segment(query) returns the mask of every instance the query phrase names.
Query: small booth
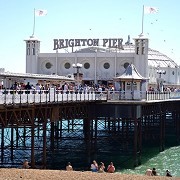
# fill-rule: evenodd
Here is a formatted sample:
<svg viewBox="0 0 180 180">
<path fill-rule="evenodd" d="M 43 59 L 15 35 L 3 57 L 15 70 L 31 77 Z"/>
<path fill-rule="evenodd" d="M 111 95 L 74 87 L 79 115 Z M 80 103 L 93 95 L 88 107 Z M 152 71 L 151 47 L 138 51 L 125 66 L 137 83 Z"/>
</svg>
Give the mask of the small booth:
<svg viewBox="0 0 180 180">
<path fill-rule="evenodd" d="M 142 99 L 142 84 L 146 82 L 147 78 L 142 77 L 139 73 L 136 68 L 133 64 L 130 64 L 126 69 L 123 74 L 119 76 L 114 78 L 115 89 L 119 91 L 120 93 L 119 99 L 130 100 L 136 100 Z"/>
</svg>

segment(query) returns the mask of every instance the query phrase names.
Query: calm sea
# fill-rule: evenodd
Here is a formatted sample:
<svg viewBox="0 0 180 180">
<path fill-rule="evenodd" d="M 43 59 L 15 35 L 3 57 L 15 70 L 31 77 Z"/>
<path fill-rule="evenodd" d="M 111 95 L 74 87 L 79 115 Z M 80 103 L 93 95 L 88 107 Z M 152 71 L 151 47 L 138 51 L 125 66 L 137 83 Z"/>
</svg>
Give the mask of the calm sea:
<svg viewBox="0 0 180 180">
<path fill-rule="evenodd" d="M 162 152 L 157 153 L 158 148 L 154 148 L 146 149 L 146 152 L 143 153 L 142 158 L 142 165 L 139 166 L 135 168 L 128 168 L 128 164 L 127 163 L 126 168 L 116 170 L 122 173 L 133 174 L 144 174 L 147 168 L 148 168 L 152 169 L 153 167 L 156 168 L 158 175 L 165 175 L 165 171 L 168 169 L 171 173 L 173 176 L 180 177 L 180 146 L 174 146 L 176 147 L 171 147 Z"/>
</svg>

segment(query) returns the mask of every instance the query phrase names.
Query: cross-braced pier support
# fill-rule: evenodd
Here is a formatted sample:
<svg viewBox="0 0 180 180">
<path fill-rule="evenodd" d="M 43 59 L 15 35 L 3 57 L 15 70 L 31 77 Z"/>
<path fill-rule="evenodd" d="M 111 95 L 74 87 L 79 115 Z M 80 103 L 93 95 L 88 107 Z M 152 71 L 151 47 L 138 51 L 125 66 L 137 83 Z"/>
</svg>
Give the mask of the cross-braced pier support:
<svg viewBox="0 0 180 180">
<path fill-rule="evenodd" d="M 49 168 L 53 166 L 60 169 L 59 160 L 64 167 L 67 161 L 72 161 L 80 167 L 89 167 L 90 162 L 94 159 L 99 159 L 108 163 L 112 160 L 121 166 L 126 161 L 128 156 L 132 158 L 134 166 L 141 164 L 141 160 L 142 148 L 144 144 L 150 144 L 159 145 L 159 150 L 163 152 L 169 134 L 175 136 L 178 144 L 180 141 L 180 117 L 179 102 L 143 103 L 134 104 L 128 103 L 124 104 L 118 103 L 92 103 L 88 102 L 59 104 L 55 103 L 47 104 L 43 104 L 20 106 L 15 105 L 11 106 L 4 106 L 0 108 L 0 133 L 1 141 L 0 152 L 1 156 L 0 163 L 1 166 L 16 166 L 21 165 L 24 159 L 28 159 L 31 163 L 31 167 Z M 115 158 L 116 155 L 124 157 L 120 159 Z M 81 165 L 79 162 L 80 158 L 83 162 Z"/>
</svg>

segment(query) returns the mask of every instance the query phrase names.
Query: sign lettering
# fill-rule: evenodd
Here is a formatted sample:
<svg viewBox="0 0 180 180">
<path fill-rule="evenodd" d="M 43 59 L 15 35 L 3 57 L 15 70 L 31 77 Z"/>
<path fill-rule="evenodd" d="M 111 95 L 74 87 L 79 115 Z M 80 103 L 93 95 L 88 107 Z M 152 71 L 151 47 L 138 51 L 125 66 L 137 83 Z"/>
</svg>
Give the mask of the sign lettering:
<svg viewBox="0 0 180 180">
<path fill-rule="evenodd" d="M 123 48 L 122 44 L 123 40 L 122 38 L 111 38 L 107 39 L 102 39 L 102 43 L 100 39 L 54 39 L 54 46 L 53 50 L 61 49 L 64 48 L 80 46 L 98 46 L 102 45 L 104 47 L 114 48 L 123 49 Z"/>
</svg>

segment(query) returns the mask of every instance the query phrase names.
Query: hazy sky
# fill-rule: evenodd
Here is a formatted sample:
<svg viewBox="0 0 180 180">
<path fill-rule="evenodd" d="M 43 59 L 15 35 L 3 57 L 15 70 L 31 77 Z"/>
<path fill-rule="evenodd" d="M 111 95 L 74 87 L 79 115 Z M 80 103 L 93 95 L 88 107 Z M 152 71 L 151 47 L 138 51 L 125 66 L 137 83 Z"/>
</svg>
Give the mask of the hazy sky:
<svg viewBox="0 0 180 180">
<path fill-rule="evenodd" d="M 144 14 L 144 34 L 150 39 L 149 43 L 149 47 L 167 55 L 180 65 L 180 46 L 179 48 L 180 36 L 179 32 L 180 24 L 180 0 L 10 0 L 0 0 L 0 30 L 1 34 L 0 53 L 0 67 L 5 69 L 5 71 L 25 73 L 25 44 L 24 40 L 28 38 L 32 35 L 33 31 L 34 9 L 44 9 L 48 11 L 47 15 L 43 17 L 36 17 L 36 21 L 35 36 L 38 37 L 41 42 L 41 52 L 53 52 L 53 39 L 60 39 L 71 38 L 75 39 L 82 38 L 123 38 L 124 42 L 126 42 L 129 34 L 132 42 L 141 32 L 142 28 L 142 15 L 143 5 L 153 7 L 157 7 L 160 11 L 156 14 Z"/>
</svg>

